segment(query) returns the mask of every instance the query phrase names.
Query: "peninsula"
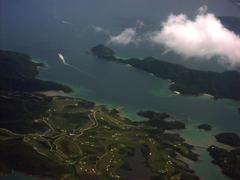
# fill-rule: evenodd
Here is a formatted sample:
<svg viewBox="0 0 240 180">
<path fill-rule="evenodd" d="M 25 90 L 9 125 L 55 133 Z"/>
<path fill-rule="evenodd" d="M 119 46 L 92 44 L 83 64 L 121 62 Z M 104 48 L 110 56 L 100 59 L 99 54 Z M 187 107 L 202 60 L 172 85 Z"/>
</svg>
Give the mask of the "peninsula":
<svg viewBox="0 0 240 180">
<path fill-rule="evenodd" d="M 236 71 L 228 71 L 220 73 L 219 72 L 205 71 L 195 70 L 179 65 L 171 63 L 151 57 L 147 57 L 143 59 L 135 58 L 122 59 L 117 57 L 115 52 L 110 48 L 103 45 L 97 45 L 91 49 L 93 55 L 99 58 L 109 61 L 130 65 L 136 68 L 152 74 L 159 78 L 170 80 L 173 82 L 170 86 L 170 90 L 186 95 L 193 95 L 210 94 L 217 98 L 227 98 L 231 99 L 240 100 L 240 72 Z"/>
</svg>

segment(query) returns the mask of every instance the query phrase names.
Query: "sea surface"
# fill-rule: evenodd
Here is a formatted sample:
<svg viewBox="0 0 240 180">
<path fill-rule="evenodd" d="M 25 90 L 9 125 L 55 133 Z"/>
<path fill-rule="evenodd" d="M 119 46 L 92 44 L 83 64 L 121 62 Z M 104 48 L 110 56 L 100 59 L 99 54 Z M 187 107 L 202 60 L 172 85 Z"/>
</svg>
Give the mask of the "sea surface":
<svg viewBox="0 0 240 180">
<path fill-rule="evenodd" d="M 215 100 L 206 95 L 197 97 L 177 95 L 168 90 L 169 82 L 152 76 L 146 73 L 133 68 L 98 59 L 87 53 L 91 47 L 108 41 L 108 37 L 105 33 L 97 32 L 92 27 L 97 26 L 104 28 L 115 35 L 130 27 L 135 27 L 137 21 L 142 21 L 145 25 L 142 31 L 146 31 L 159 29 L 162 21 L 166 19 L 170 13 L 175 14 L 184 13 L 193 18 L 196 14 L 198 8 L 204 5 L 208 5 L 208 10 L 218 16 L 235 16 L 240 17 L 240 8 L 231 0 L 129 0 L 114 1 L 110 0 L 46 0 L 42 1 L 36 0 L 0 0 L 0 48 L 22 52 L 29 54 L 37 61 L 44 62 L 46 66 L 39 75 L 41 79 L 54 81 L 68 85 L 75 91 L 69 95 L 76 97 L 80 97 L 113 107 L 122 108 L 123 114 L 135 121 L 144 120 L 135 114 L 141 110 L 152 110 L 171 113 L 177 119 L 181 120 L 187 124 L 187 129 L 179 132 L 190 143 L 197 146 L 196 150 L 200 155 L 201 162 L 189 162 L 190 165 L 203 180 L 228 180 L 226 176 L 222 175 L 220 169 L 212 164 L 206 149 L 210 144 L 216 144 L 214 137 L 215 133 L 228 131 L 239 133 L 240 125 L 240 115 L 237 111 L 237 107 L 240 107 L 240 102 L 224 99 Z M 154 56 L 167 61 L 182 64 L 195 69 L 219 71 L 223 71 L 229 69 L 214 59 L 207 61 L 202 61 L 198 59 L 191 59 L 187 60 L 173 53 L 163 54 L 164 48 L 152 44 L 142 43 L 122 46 L 109 44 L 122 58 Z M 209 132 L 199 130 L 195 127 L 201 123 L 207 123 L 213 126 L 213 130 Z M 59 58 L 58 53 L 62 54 L 67 62 L 78 68 L 73 68 L 63 64 Z"/>
</svg>

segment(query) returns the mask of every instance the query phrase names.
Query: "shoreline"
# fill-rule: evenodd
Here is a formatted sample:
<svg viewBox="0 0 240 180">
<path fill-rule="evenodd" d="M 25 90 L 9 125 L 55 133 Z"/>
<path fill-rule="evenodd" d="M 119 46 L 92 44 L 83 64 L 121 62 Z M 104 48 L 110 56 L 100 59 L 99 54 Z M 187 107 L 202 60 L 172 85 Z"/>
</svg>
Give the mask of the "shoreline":
<svg viewBox="0 0 240 180">
<path fill-rule="evenodd" d="M 43 92 L 40 92 L 40 93 L 45 95 L 48 96 L 64 96 L 69 95 L 69 93 L 65 93 L 60 91 L 47 91 Z M 201 94 L 199 95 L 195 95 L 197 96 L 192 95 L 192 97 L 209 97 L 209 99 L 211 95 L 205 94 Z M 75 96 L 71 96 L 74 98 L 87 99 L 85 98 L 84 98 L 79 94 Z M 98 104 L 101 105 L 99 104 L 109 107 L 109 104 L 107 103 L 102 103 L 98 102 L 97 104 Z M 124 116 L 127 117 L 128 117 L 128 115 L 124 113 Z M 89 100 L 94 102 L 96 101 L 93 100 Z M 121 114 L 122 116 L 122 112 L 125 112 L 123 111 L 121 111 Z M 74 91 L 75 91 L 74 87 L 73 90 Z M 189 163 L 186 164 L 190 165 Z M 215 100 L 217 99 L 212 99 Z M 186 141 L 185 137 L 184 138 Z M 192 144 L 194 143 L 189 143 Z M 181 95 L 183 95 L 182 93 Z M 198 175 L 197 173 L 196 175 Z M 110 106 L 111 108 L 111 105 Z M 196 148 L 197 150 L 197 147 Z"/>
<path fill-rule="evenodd" d="M 47 91 L 40 91 L 36 93 L 38 93 L 49 97 L 60 96 L 65 96 L 69 93 L 66 93 L 62 90 L 51 90 Z"/>
</svg>

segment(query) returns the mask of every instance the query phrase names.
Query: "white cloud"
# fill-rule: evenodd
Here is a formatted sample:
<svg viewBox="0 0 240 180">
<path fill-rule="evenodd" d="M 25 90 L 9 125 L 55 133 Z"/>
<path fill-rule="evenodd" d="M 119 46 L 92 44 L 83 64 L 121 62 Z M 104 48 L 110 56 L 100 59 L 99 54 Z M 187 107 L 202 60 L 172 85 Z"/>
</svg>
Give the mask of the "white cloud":
<svg viewBox="0 0 240 180">
<path fill-rule="evenodd" d="M 151 33 L 148 37 L 150 41 L 154 42 L 154 43 L 163 45 L 167 48 L 173 51 L 186 57 L 186 58 L 193 57 L 198 57 L 202 58 L 209 59 L 215 56 L 220 56 L 224 63 L 228 63 L 232 65 L 240 64 L 240 37 L 235 34 L 231 31 L 227 29 L 221 24 L 220 20 L 217 19 L 214 14 L 207 13 L 207 7 L 204 6 L 200 8 L 196 17 L 192 20 L 188 18 L 185 14 L 174 15 L 170 15 L 166 21 L 162 25 L 162 29 Z"/>
<path fill-rule="evenodd" d="M 136 22 L 136 24 L 137 28 L 141 28 L 145 26 L 145 23 L 142 21 L 138 19 Z"/>
<path fill-rule="evenodd" d="M 118 34 L 117 35 L 113 35 L 106 29 L 102 27 L 98 26 L 92 24 L 90 27 L 95 31 L 104 33 L 109 36 L 108 44 L 112 43 L 116 44 L 125 45 L 132 43 L 138 43 L 140 40 L 140 36 L 138 36 L 137 30 L 143 28 L 141 27 L 145 26 L 144 22 L 140 20 L 137 20 L 136 23 L 136 27 L 128 28 L 125 29 Z"/>
<path fill-rule="evenodd" d="M 92 25 L 94 26 L 91 27 L 93 27 L 95 31 L 100 32 L 104 32 L 105 30 L 101 27 Z"/>
<path fill-rule="evenodd" d="M 90 26 L 94 31 L 99 32 L 101 32 L 106 34 L 109 35 L 110 34 L 108 30 L 104 29 L 103 27 L 97 26 L 93 24 Z"/>
<path fill-rule="evenodd" d="M 208 8 L 205 4 L 204 6 L 201 6 L 198 10 L 198 14 L 202 14 L 203 15 L 207 13 L 208 12 Z"/>
<path fill-rule="evenodd" d="M 161 27 L 153 32 L 146 32 L 141 34 L 141 28 L 145 25 L 143 21 L 137 20 L 136 23 L 136 27 L 128 28 L 125 29 L 117 35 L 113 35 L 108 31 L 101 27 L 93 26 L 94 30 L 98 32 L 102 32 L 106 33 L 109 37 L 108 43 L 113 43 L 122 45 L 126 45 L 132 43 L 147 42 L 153 43 L 159 45 L 164 45 L 166 49 L 165 53 L 169 51 L 174 51 L 174 52 L 183 56 L 188 59 L 192 57 L 196 57 L 200 60 L 209 60 L 214 57 L 217 56 L 219 60 L 223 63 L 229 64 L 233 66 L 240 64 L 240 37 L 233 32 L 227 29 L 214 14 L 207 12 L 207 6 L 203 6 L 198 9 L 197 14 L 193 19 L 189 18 L 186 14 L 171 15 L 163 22 Z"/>
<path fill-rule="evenodd" d="M 126 44 L 137 42 L 137 36 L 136 29 L 134 28 L 128 28 L 124 30 L 119 34 L 115 36 L 110 36 L 110 38 L 109 43 L 113 43 L 117 44 L 128 45 Z"/>
</svg>

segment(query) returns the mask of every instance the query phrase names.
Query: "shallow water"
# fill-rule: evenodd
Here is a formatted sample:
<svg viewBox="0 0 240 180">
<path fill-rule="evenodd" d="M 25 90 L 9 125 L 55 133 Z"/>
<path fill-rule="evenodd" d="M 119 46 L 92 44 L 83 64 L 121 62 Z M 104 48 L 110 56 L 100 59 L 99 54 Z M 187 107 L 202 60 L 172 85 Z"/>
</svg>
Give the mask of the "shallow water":
<svg viewBox="0 0 240 180">
<path fill-rule="evenodd" d="M 190 143 L 205 146 L 215 143 L 213 135 L 218 132 L 227 131 L 239 132 L 240 126 L 240 115 L 236 108 L 240 106 L 240 102 L 228 100 L 214 100 L 205 96 L 198 97 L 184 96 L 179 96 L 174 94 L 168 90 L 168 82 L 132 68 L 98 59 L 87 54 L 86 51 L 97 44 L 107 42 L 107 36 L 101 33 L 96 33 L 91 27 L 93 24 L 107 29 L 114 33 L 120 33 L 125 27 L 134 27 L 137 20 L 144 21 L 148 30 L 157 28 L 170 12 L 176 14 L 184 12 L 190 16 L 193 16 L 198 8 L 203 5 L 208 5 L 209 11 L 214 13 L 219 16 L 224 15 L 240 16 L 239 8 L 229 0 L 200 0 L 196 1 L 188 0 L 125 0 L 119 1 L 105 0 L 101 1 L 97 0 L 86 1 L 82 0 L 47 0 L 43 1 L 33 0 L 16 1 L 0 0 L 0 22 L 4 25 L 0 27 L 0 48 L 14 50 L 27 53 L 48 64 L 47 68 L 42 70 L 38 78 L 56 81 L 71 86 L 74 90 L 73 96 L 80 97 L 113 107 L 123 107 L 123 113 L 137 121 L 143 120 L 135 115 L 140 110 L 148 109 L 170 113 L 175 117 L 187 123 L 187 130 L 180 132 Z M 221 71 L 227 69 L 214 61 L 206 62 L 208 61 L 200 62 L 196 60 L 190 61 L 185 61 L 180 57 L 172 53 L 162 55 L 162 49 L 148 44 L 140 44 L 137 46 L 133 45 L 123 46 L 111 46 L 117 51 L 119 56 L 124 57 L 143 57 L 152 55 L 165 60 L 187 65 L 186 66 L 198 69 Z M 196 163 L 191 163 L 192 168 L 196 169 L 197 174 L 205 180 L 216 179 L 226 179 L 215 166 L 210 163 L 210 158 L 205 150 L 198 150 L 203 161 Z M 199 132 L 195 126 L 200 123 L 207 123 L 213 126 L 214 130 L 210 133 L 204 132 Z M 63 54 L 68 63 L 79 68 L 80 72 L 68 66 L 64 66 L 57 55 L 59 53 Z"/>
<path fill-rule="evenodd" d="M 15 172 L 11 175 L 1 177 L 1 180 L 37 180 L 37 178 L 35 177 L 20 173 L 21 172 Z M 47 180 L 46 178 L 45 180 Z"/>
</svg>

